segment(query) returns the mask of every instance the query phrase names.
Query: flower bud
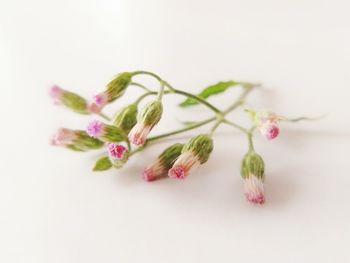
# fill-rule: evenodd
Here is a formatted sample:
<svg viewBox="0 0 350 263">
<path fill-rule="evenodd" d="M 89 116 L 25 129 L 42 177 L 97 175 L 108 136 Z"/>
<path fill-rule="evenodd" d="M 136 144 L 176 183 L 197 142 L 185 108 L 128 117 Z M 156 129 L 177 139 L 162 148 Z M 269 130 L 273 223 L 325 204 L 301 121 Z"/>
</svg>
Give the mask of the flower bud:
<svg viewBox="0 0 350 263">
<path fill-rule="evenodd" d="M 208 160 L 211 153 L 213 149 L 213 141 L 208 135 L 202 134 L 203 135 L 198 135 L 190 139 L 190 141 L 186 144 L 184 146 L 182 150 L 182 154 L 178 158 L 168 173 L 169 177 L 177 179 L 185 179 L 188 175 L 190 169 L 194 167 L 204 163 Z"/>
<path fill-rule="evenodd" d="M 78 113 L 84 114 L 88 114 L 89 112 L 87 109 L 87 103 L 85 99 L 78 95 L 72 92 L 63 89 L 56 85 L 55 85 L 51 87 L 50 91 L 50 95 L 54 100 L 55 104 L 62 104 L 68 108 Z"/>
<path fill-rule="evenodd" d="M 171 168 L 175 161 L 180 155 L 184 144 L 178 143 L 175 144 L 165 149 L 152 164 L 147 167 L 143 172 L 143 179 L 146 181 L 153 181 L 167 174 L 167 171 Z"/>
<path fill-rule="evenodd" d="M 244 180 L 244 191 L 246 199 L 250 202 L 256 204 L 263 204 L 265 201 L 264 189 L 263 185 L 264 177 L 264 162 L 261 156 L 254 152 L 250 151 L 244 157 L 242 161 L 241 168 L 241 175 Z"/>
<path fill-rule="evenodd" d="M 279 132 L 278 122 L 285 119 L 285 117 L 280 116 L 273 112 L 267 111 L 259 111 L 247 110 L 251 115 L 253 119 L 253 120 L 259 129 L 261 134 L 268 140 L 272 140 L 278 136 L 280 131 Z"/>
<path fill-rule="evenodd" d="M 60 128 L 52 138 L 51 140 L 51 144 L 57 146 L 62 146 L 73 150 L 80 151 L 85 151 L 91 149 L 97 149 L 102 147 L 104 143 L 101 141 L 95 138 L 90 137 L 85 131 L 79 130 L 73 130 L 65 128 Z"/>
<path fill-rule="evenodd" d="M 113 124 L 117 127 L 121 128 L 124 132 L 128 133 L 137 122 L 137 107 L 135 104 L 131 104 L 125 107 L 124 107 L 118 111 L 115 115 L 113 122 Z"/>
<path fill-rule="evenodd" d="M 154 101 L 149 103 L 142 109 L 142 110 L 138 115 L 137 120 L 137 124 L 133 127 L 129 133 L 129 139 L 133 144 L 137 145 L 141 145 L 145 143 L 146 139 L 147 136 L 154 126 L 160 121 L 162 113 L 163 108 L 161 102 L 157 100 Z"/>
<path fill-rule="evenodd" d="M 101 141 L 108 142 L 118 142 L 126 140 L 126 136 L 124 132 L 124 131 L 117 127 L 109 125 L 99 121 L 95 120 L 95 121 L 90 122 L 86 129 L 87 134 L 91 136 L 92 137 L 100 139 Z"/>
<path fill-rule="evenodd" d="M 90 111 L 96 113 L 100 112 L 103 107 L 107 104 L 112 102 L 123 95 L 128 85 L 130 84 L 131 80 L 132 74 L 128 72 L 124 72 L 119 74 L 111 81 L 106 85 L 106 90 L 98 94 L 93 97 L 93 101 L 89 106 Z"/>
<path fill-rule="evenodd" d="M 128 159 L 129 155 L 127 148 L 124 145 L 120 144 L 113 143 L 109 143 L 107 146 L 109 158 L 114 167 L 119 168 L 121 168 Z"/>
</svg>

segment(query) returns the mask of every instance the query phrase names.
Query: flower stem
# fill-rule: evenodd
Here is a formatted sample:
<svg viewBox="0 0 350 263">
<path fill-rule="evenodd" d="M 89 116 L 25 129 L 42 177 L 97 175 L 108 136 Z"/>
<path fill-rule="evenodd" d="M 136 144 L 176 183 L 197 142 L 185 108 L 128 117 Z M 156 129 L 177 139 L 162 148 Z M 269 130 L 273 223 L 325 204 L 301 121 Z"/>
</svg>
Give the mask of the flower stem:
<svg viewBox="0 0 350 263">
<path fill-rule="evenodd" d="M 97 115 L 103 118 L 108 121 L 109 121 L 112 119 L 105 114 L 101 112 L 98 113 L 96 113 Z"/>
<path fill-rule="evenodd" d="M 147 139 L 147 142 L 155 141 L 156 140 L 170 136 L 184 132 L 200 127 L 217 119 L 215 118 L 217 117 L 214 117 L 207 119 L 203 121 L 197 123 L 181 129 L 170 132 L 155 136 L 151 137 Z"/>
<path fill-rule="evenodd" d="M 135 82 L 131 82 L 130 85 L 139 87 L 148 92 L 150 92 L 152 91 L 145 86 L 139 83 Z"/>
</svg>

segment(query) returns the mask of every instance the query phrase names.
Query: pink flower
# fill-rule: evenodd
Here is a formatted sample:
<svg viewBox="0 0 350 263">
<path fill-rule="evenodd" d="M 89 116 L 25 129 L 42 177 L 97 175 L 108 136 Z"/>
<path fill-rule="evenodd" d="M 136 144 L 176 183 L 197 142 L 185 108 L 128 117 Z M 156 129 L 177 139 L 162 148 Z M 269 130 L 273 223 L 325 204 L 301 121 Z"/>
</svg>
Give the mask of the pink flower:
<svg viewBox="0 0 350 263">
<path fill-rule="evenodd" d="M 182 153 L 179 157 L 175 162 L 171 169 L 168 171 L 168 175 L 170 178 L 177 179 L 185 179 L 188 175 L 189 171 L 195 166 L 199 166 L 200 162 L 197 156 L 191 151 L 187 151 L 183 153 Z"/>
<path fill-rule="evenodd" d="M 54 101 L 54 103 L 58 104 L 59 102 L 60 104 L 60 99 L 63 92 L 63 88 L 62 90 L 59 86 L 55 85 L 53 85 L 50 89 L 49 93 L 50 97 L 52 97 Z"/>
<path fill-rule="evenodd" d="M 146 168 L 144 170 L 142 176 L 144 180 L 149 182 L 152 181 L 153 181 L 165 175 L 166 175 L 167 171 L 166 167 L 161 163 L 160 159 L 157 159 L 157 160 Z"/>
<path fill-rule="evenodd" d="M 135 144 L 136 145 L 141 145 L 145 143 L 147 135 L 148 135 L 151 130 L 152 127 L 149 125 L 147 126 L 142 123 L 139 122 L 131 129 L 128 136 L 131 143 Z"/>
<path fill-rule="evenodd" d="M 268 121 L 264 123 L 259 127 L 259 129 L 261 133 L 267 140 L 271 140 L 275 138 L 279 135 L 279 128 L 276 123 L 275 123 Z"/>
<path fill-rule="evenodd" d="M 51 143 L 52 145 L 61 146 L 68 145 L 73 143 L 73 140 L 77 138 L 76 132 L 72 130 L 64 128 L 60 128 L 53 136 L 51 139 Z"/>
<path fill-rule="evenodd" d="M 96 120 L 91 122 L 90 122 L 86 129 L 86 132 L 92 137 L 99 137 L 103 132 L 105 125 L 101 122 Z"/>
<path fill-rule="evenodd" d="M 101 107 L 103 107 L 108 101 L 108 95 L 105 93 L 103 92 L 98 94 L 93 97 L 93 102 L 97 105 Z"/>
<path fill-rule="evenodd" d="M 244 190 L 245 196 L 247 200 L 248 201 L 254 204 L 263 204 L 265 201 L 264 189 L 263 184 L 263 179 L 256 176 L 252 174 L 251 174 L 246 178 L 244 180 Z"/>
<path fill-rule="evenodd" d="M 112 143 L 110 143 L 107 145 L 108 149 L 108 153 L 110 158 L 115 159 L 123 159 L 124 156 L 127 150 L 126 147 L 120 144 Z"/>
</svg>

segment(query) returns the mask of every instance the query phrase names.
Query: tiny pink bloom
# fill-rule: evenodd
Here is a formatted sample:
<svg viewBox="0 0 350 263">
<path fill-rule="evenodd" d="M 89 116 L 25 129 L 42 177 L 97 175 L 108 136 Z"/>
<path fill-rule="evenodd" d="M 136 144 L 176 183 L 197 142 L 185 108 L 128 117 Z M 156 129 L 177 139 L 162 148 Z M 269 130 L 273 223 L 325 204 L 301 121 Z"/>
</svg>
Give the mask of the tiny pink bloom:
<svg viewBox="0 0 350 263">
<path fill-rule="evenodd" d="M 188 151 L 183 153 L 182 153 L 175 162 L 171 169 L 168 171 L 168 175 L 170 178 L 177 179 L 185 179 L 188 175 L 189 171 L 195 166 L 198 166 L 200 163 L 198 157 L 195 156 L 192 151 Z"/>
<path fill-rule="evenodd" d="M 130 142 L 136 145 L 141 145 L 145 143 L 147 135 L 148 135 L 151 130 L 151 126 L 147 126 L 142 123 L 137 123 L 131 130 L 128 135 Z"/>
<path fill-rule="evenodd" d="M 267 140 L 271 140 L 275 138 L 279 135 L 279 128 L 276 123 L 268 122 L 266 122 L 259 128 L 261 133 Z"/>
<path fill-rule="evenodd" d="M 57 85 L 53 85 L 50 89 L 49 94 L 52 99 L 53 97 L 53 99 L 55 103 L 59 103 L 60 101 L 61 94 L 63 93 L 63 89 L 62 89 L 58 86 Z"/>
<path fill-rule="evenodd" d="M 107 145 L 108 149 L 108 153 L 110 157 L 110 158 L 115 159 L 121 159 L 123 158 L 126 151 L 127 151 L 126 147 L 120 144 L 112 143 L 110 143 Z"/>
<path fill-rule="evenodd" d="M 245 179 L 244 180 L 244 190 L 245 196 L 247 200 L 248 201 L 254 204 L 263 204 L 265 201 L 264 189 L 263 184 L 263 179 L 259 178 L 254 175 L 250 175 Z"/>
<path fill-rule="evenodd" d="M 103 92 L 98 94 L 93 97 L 93 102 L 97 105 L 101 107 L 103 107 L 108 101 L 108 95 L 105 93 Z"/>
<path fill-rule="evenodd" d="M 60 128 L 53 136 L 51 139 L 51 144 L 54 145 L 59 146 L 71 144 L 76 137 L 76 133 L 72 130 L 64 128 Z"/>
<path fill-rule="evenodd" d="M 90 122 L 86 129 L 86 132 L 92 137 L 99 137 L 103 132 L 104 128 L 104 124 L 101 122 L 96 120 L 91 122 Z"/>
<path fill-rule="evenodd" d="M 144 180 L 148 182 L 156 180 L 165 175 L 166 175 L 167 171 L 167 170 L 161 162 L 160 159 L 157 159 L 157 160 L 146 168 L 144 170 L 142 176 Z"/>
</svg>

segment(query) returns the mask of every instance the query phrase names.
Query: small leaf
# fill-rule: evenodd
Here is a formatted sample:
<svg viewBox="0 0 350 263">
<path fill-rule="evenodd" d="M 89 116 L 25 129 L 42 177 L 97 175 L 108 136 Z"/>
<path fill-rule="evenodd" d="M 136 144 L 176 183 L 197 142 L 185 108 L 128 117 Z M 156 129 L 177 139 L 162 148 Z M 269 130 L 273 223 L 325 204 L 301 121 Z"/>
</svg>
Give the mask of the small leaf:
<svg viewBox="0 0 350 263">
<path fill-rule="evenodd" d="M 228 81 L 224 82 L 219 82 L 204 89 L 200 92 L 197 96 L 202 98 L 205 99 L 213 95 L 221 93 L 227 90 L 228 88 L 239 84 L 238 82 L 232 81 Z M 199 103 L 195 100 L 191 98 L 187 98 L 186 100 L 179 104 L 179 106 L 184 107 L 186 107 L 198 104 Z"/>
<path fill-rule="evenodd" d="M 104 156 L 102 157 L 96 161 L 94 168 L 93 166 L 93 171 L 104 171 L 110 169 L 112 166 L 112 164 L 108 156 Z"/>
</svg>

